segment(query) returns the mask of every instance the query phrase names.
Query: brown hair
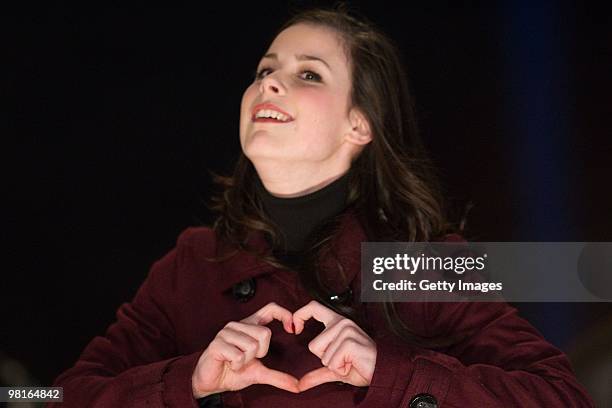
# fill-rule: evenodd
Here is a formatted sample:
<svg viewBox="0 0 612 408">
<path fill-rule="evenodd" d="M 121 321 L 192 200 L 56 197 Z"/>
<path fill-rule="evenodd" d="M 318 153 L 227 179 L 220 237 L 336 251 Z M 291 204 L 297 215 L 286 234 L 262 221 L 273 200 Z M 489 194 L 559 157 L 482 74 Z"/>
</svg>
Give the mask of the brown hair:
<svg viewBox="0 0 612 408">
<path fill-rule="evenodd" d="M 367 119 L 374 138 L 354 160 L 349 171 L 349 185 L 348 206 L 354 209 L 370 241 L 427 241 L 436 239 L 452 229 L 443 212 L 443 202 L 434 169 L 428 158 L 418 133 L 413 101 L 397 46 L 363 16 L 355 17 L 343 3 L 332 9 L 314 9 L 298 12 L 279 29 L 276 34 L 295 24 L 310 24 L 329 28 L 337 33 L 350 62 L 352 83 L 350 98 L 351 106 L 360 109 Z M 274 247 L 280 244 L 279 231 L 265 213 L 255 191 L 255 168 L 242 152 L 231 177 L 214 176 L 215 182 L 221 186 L 221 192 L 214 196 L 211 207 L 218 215 L 213 227 L 218 237 L 228 243 L 237 250 L 218 259 L 226 258 L 241 250 L 253 252 L 246 246 L 249 232 L 261 231 Z M 359 323 L 361 327 L 367 327 L 367 323 L 353 308 L 331 302 L 326 288 L 321 285 L 317 261 L 336 232 L 340 217 L 334 217 L 319 228 L 311 235 L 303 263 L 297 268 L 302 282 L 314 298 Z M 416 337 L 398 316 L 392 302 L 383 303 L 385 316 L 392 331 L 406 340 L 432 346 L 445 344 Z M 270 254 L 259 254 L 267 263 L 280 267 L 288 267 Z M 338 262 L 338 273 L 342 274 L 342 265 Z"/>
</svg>

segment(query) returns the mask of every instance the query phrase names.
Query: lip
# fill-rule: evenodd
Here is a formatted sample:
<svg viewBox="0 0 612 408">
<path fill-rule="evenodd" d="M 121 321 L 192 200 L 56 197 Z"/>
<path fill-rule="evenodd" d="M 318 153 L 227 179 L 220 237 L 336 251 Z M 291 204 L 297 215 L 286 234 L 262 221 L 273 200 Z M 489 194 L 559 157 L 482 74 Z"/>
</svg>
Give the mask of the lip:
<svg viewBox="0 0 612 408">
<path fill-rule="evenodd" d="M 280 122 L 274 119 L 273 121 L 277 123 L 287 123 L 293 121 L 294 119 L 291 115 L 272 103 L 266 102 L 257 105 L 253 108 L 252 113 L 252 121 L 256 121 L 255 114 L 260 110 L 273 110 L 281 113 L 285 115 L 290 119 L 285 122 Z M 268 118 L 260 118 L 256 120 L 264 122 L 272 120 Z"/>
</svg>

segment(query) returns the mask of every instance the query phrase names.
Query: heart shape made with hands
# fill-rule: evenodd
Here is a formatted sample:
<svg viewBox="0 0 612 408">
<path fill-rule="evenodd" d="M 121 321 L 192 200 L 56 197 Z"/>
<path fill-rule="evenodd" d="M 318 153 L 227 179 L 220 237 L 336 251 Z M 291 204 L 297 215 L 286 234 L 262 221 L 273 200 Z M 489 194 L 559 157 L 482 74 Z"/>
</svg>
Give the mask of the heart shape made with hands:
<svg viewBox="0 0 612 408">
<path fill-rule="evenodd" d="M 300 392 L 304 391 L 324 383 L 338 381 L 361 387 L 370 385 L 374 371 L 377 351 L 375 342 L 353 321 L 339 314 L 316 301 L 312 301 L 293 313 L 274 303 L 269 303 L 253 315 L 242 321 L 258 324 L 267 323 L 274 319 L 282 322 L 286 332 L 298 335 L 303 331 L 305 322 L 312 318 L 324 324 L 326 328 L 309 343 L 309 350 L 321 360 L 322 367 L 308 372 L 298 380 L 298 388 Z"/>
</svg>

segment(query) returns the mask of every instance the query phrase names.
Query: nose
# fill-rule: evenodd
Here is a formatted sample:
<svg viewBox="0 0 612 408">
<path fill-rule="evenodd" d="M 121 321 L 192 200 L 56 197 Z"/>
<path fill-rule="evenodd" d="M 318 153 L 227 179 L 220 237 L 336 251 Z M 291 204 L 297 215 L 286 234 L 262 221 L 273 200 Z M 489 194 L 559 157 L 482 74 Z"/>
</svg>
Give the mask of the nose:
<svg viewBox="0 0 612 408">
<path fill-rule="evenodd" d="M 260 83 L 260 87 L 259 89 L 262 94 L 266 93 L 266 92 L 275 94 L 276 95 L 282 95 L 285 93 L 285 89 L 281 81 L 276 78 L 273 74 L 269 74 L 262 79 Z"/>
</svg>

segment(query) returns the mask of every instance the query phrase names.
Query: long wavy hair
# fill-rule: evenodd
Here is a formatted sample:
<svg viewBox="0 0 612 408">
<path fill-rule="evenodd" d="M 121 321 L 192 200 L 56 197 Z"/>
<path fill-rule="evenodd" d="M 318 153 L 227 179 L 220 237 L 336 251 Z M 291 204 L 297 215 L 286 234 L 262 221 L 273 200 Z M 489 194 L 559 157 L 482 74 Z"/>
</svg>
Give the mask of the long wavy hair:
<svg viewBox="0 0 612 408">
<path fill-rule="evenodd" d="M 442 196 L 435 170 L 427 155 L 417 129 L 414 106 L 400 54 L 396 45 L 373 24 L 342 4 L 330 9 L 319 8 L 301 11 L 293 15 L 274 35 L 296 24 L 309 24 L 332 29 L 338 36 L 349 59 L 352 84 L 350 103 L 364 114 L 369 123 L 373 138 L 353 161 L 349 173 L 349 188 L 347 207 L 354 209 L 369 241 L 425 241 L 434 240 L 455 229 L 445 216 Z M 256 192 L 256 170 L 248 158 L 241 152 L 231 177 L 212 175 L 220 190 L 212 197 L 210 208 L 217 216 L 213 226 L 218 238 L 229 244 L 235 251 L 219 255 L 215 260 L 226 259 L 240 251 L 254 252 L 247 243 L 251 232 L 262 232 L 273 248 L 281 244 L 280 230 L 268 217 Z M 331 301 L 329 289 L 323 285 L 319 275 L 320 266 L 318 262 L 324 256 L 330 256 L 330 244 L 338 230 L 341 214 L 325 222 L 309 236 L 307 247 L 299 265 L 290 266 L 299 273 L 301 281 L 315 299 L 356 322 L 367 331 L 368 323 L 357 307 Z M 431 347 L 444 346 L 447 342 L 418 336 L 400 320 L 393 302 L 383 302 L 382 306 L 389 326 L 393 333 L 408 341 Z M 290 267 L 271 253 L 254 253 L 266 262 L 277 267 Z M 337 262 L 337 273 L 344 277 L 341 263 Z"/>
</svg>

